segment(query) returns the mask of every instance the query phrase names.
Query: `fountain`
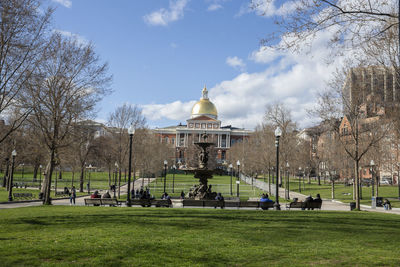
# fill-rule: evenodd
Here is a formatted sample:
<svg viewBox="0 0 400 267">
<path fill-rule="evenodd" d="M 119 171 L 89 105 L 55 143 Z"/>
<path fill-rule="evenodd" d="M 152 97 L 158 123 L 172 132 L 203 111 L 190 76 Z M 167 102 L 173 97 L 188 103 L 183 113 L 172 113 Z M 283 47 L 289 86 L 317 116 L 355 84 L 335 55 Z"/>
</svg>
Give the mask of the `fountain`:
<svg viewBox="0 0 400 267">
<path fill-rule="evenodd" d="M 201 137 L 202 141 L 193 143 L 200 149 L 199 155 L 198 168 L 194 169 L 187 169 L 188 172 L 194 173 L 194 177 L 199 179 L 199 184 L 192 187 L 189 193 L 189 198 L 198 200 L 203 199 L 215 199 L 217 193 L 211 191 L 211 186 L 212 185 L 208 186 L 208 179 L 212 179 L 214 170 L 210 170 L 208 167 L 209 153 L 208 148 L 215 144 L 212 142 L 207 142 L 208 136 L 205 132 Z"/>
</svg>

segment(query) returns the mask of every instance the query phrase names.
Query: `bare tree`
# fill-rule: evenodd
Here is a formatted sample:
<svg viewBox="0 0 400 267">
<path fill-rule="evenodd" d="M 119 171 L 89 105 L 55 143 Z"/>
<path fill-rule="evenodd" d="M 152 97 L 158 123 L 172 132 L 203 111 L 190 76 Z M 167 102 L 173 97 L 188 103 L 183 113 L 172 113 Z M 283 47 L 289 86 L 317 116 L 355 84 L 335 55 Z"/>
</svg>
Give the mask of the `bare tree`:
<svg viewBox="0 0 400 267">
<path fill-rule="evenodd" d="M 32 110 L 32 114 L 30 118 L 31 123 L 41 131 L 44 140 L 49 152 L 49 161 L 45 177 L 44 204 L 50 204 L 51 177 L 56 161 L 56 154 L 58 149 L 66 145 L 67 138 L 76 123 L 88 117 L 93 113 L 96 103 L 108 92 L 108 88 L 111 77 L 107 73 L 107 65 L 100 62 L 99 58 L 94 51 L 92 45 L 79 44 L 74 39 L 66 39 L 58 34 L 54 34 L 51 38 L 50 44 L 43 52 L 41 58 L 41 63 L 37 72 L 35 73 L 33 82 L 27 85 L 27 91 L 21 98 L 25 106 Z"/>
<path fill-rule="evenodd" d="M 0 131 L 0 144 L 14 131 L 21 125 L 32 109 L 27 108 L 22 110 L 14 111 L 16 101 L 19 95 L 31 78 L 32 74 L 36 69 L 41 59 L 39 52 L 47 45 L 46 38 L 47 28 L 49 24 L 49 19 L 54 10 L 50 9 L 43 12 L 39 0 L 2 0 L 0 3 L 0 101 L 0 118 L 8 119 L 12 113 L 15 117 L 9 121 L 9 126 Z"/>
<path fill-rule="evenodd" d="M 319 96 L 319 105 L 315 112 L 321 119 L 331 123 L 331 130 L 341 138 L 338 138 L 341 146 L 347 155 L 354 163 L 354 169 L 353 171 L 355 179 L 354 183 L 355 191 L 356 208 L 360 209 L 359 186 L 360 179 L 359 172 L 360 162 L 370 149 L 378 145 L 381 140 L 386 136 L 391 126 L 391 122 L 387 120 L 384 116 L 370 115 L 368 109 L 372 108 L 375 109 L 373 113 L 377 115 L 379 106 L 375 99 L 366 102 L 364 97 L 360 97 L 364 93 L 363 88 L 356 87 L 346 90 L 348 84 L 343 85 L 343 81 L 346 81 L 346 77 L 348 73 L 346 69 L 337 73 L 331 83 L 329 88 Z M 367 98 L 375 97 L 373 91 Z M 342 121 L 338 125 L 336 121 Z M 353 95 L 351 98 L 349 94 Z"/>
<path fill-rule="evenodd" d="M 277 48 L 297 50 L 301 49 L 300 45 L 311 44 L 317 33 L 324 31 L 329 31 L 333 35 L 329 44 L 329 48 L 336 47 L 341 49 L 345 48 L 365 47 L 369 46 L 371 41 L 380 38 L 386 34 L 386 32 L 398 26 L 397 1 L 385 0 L 377 0 L 373 1 L 357 0 L 350 1 L 340 0 L 310 0 L 283 1 L 276 6 L 276 1 L 270 0 L 252 0 L 250 5 L 260 16 L 273 16 L 275 22 L 278 26 L 278 30 L 263 40 L 263 43 Z M 274 45 L 279 37 L 284 39 L 278 45 Z"/>
<path fill-rule="evenodd" d="M 146 121 L 142 113 L 142 110 L 137 106 L 133 106 L 125 104 L 120 107 L 110 114 L 108 121 L 108 125 L 114 128 L 112 135 L 116 144 L 116 151 L 115 153 L 118 166 L 119 166 L 118 171 L 118 197 L 120 193 L 121 171 L 126 165 L 129 146 L 128 145 L 129 140 L 129 136 L 126 129 L 133 125 L 135 129 L 141 128 L 145 127 Z"/>
</svg>

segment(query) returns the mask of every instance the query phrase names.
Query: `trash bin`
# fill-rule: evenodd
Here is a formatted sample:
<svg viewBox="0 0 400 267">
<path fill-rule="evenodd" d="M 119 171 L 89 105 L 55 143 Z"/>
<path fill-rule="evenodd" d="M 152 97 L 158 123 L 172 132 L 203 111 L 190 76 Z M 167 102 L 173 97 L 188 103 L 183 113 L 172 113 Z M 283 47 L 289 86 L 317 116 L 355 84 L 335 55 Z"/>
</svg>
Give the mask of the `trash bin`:
<svg viewBox="0 0 400 267">
<path fill-rule="evenodd" d="M 374 209 L 376 208 L 376 198 L 373 196 L 371 199 L 371 208 Z"/>
<path fill-rule="evenodd" d="M 354 202 L 350 202 L 350 209 L 351 211 L 355 209 L 356 207 L 356 203 Z"/>
</svg>

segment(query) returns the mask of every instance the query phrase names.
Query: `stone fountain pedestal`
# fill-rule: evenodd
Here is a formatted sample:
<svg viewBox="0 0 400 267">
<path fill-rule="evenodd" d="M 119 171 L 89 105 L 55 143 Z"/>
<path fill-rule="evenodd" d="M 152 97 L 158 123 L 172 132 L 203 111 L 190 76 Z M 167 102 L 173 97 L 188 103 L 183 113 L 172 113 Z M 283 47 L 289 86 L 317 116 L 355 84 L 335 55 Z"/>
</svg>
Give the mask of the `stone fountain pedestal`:
<svg viewBox="0 0 400 267">
<path fill-rule="evenodd" d="M 214 170 L 208 169 L 207 164 L 208 166 L 208 148 L 215 144 L 211 142 L 207 142 L 207 138 L 208 138 L 207 134 L 202 134 L 203 141 L 195 143 L 196 146 L 200 148 L 199 159 L 199 164 L 198 168 L 192 169 L 187 169 L 187 172 L 194 173 L 194 177 L 199 179 L 199 184 L 192 187 L 189 193 L 189 198 L 198 200 L 205 199 L 210 199 L 214 200 L 217 194 L 216 192 L 212 192 L 212 188 L 208 184 L 208 179 L 212 179 Z"/>
</svg>

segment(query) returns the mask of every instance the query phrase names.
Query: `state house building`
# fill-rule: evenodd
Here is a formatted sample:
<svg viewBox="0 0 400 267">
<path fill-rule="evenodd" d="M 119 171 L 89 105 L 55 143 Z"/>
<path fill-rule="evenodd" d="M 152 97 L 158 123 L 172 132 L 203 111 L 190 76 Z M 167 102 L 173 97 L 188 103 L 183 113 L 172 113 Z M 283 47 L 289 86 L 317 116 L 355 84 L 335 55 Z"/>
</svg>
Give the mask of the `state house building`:
<svg viewBox="0 0 400 267">
<path fill-rule="evenodd" d="M 160 138 L 162 143 L 166 143 L 175 147 L 175 161 L 185 164 L 187 161 L 187 153 L 189 148 L 193 146 L 194 142 L 199 142 L 202 133 L 208 133 L 208 141 L 214 143 L 217 150 L 217 160 L 220 163 L 224 161 L 231 146 L 237 142 L 241 142 L 248 137 L 251 132 L 247 130 L 233 127 L 231 125 L 225 126 L 221 126 L 221 122 L 218 118 L 218 113 L 216 107 L 209 99 L 206 87 L 203 88 L 201 99 L 193 106 L 190 119 L 187 120 L 187 125 L 170 126 L 168 127 L 155 129 L 154 131 Z"/>
</svg>

